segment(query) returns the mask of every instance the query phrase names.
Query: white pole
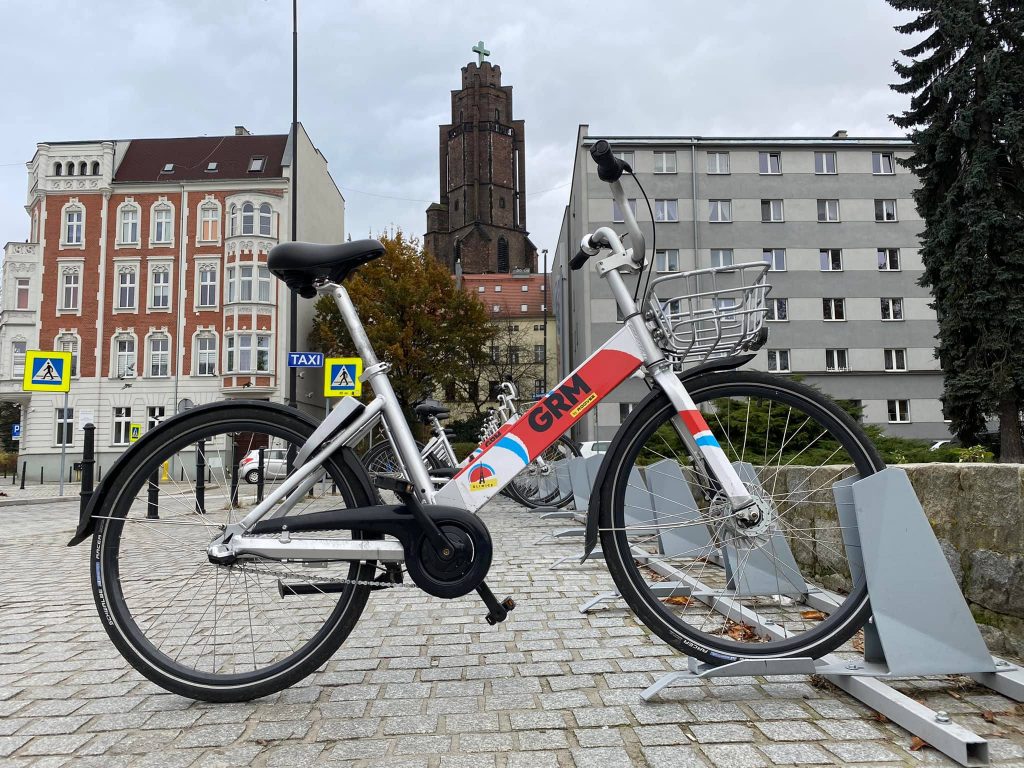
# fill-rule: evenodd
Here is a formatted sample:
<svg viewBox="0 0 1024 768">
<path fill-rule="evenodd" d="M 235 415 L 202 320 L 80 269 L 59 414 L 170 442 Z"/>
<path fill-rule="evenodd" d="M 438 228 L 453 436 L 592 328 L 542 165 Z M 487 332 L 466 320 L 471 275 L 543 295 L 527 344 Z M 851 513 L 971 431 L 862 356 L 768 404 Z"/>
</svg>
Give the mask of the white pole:
<svg viewBox="0 0 1024 768">
<path fill-rule="evenodd" d="M 59 495 L 64 496 L 64 477 L 66 450 L 69 428 L 69 424 L 67 411 L 68 409 L 68 392 L 65 392 L 63 399 L 63 410 L 62 414 L 64 421 L 64 430 L 61 448 L 61 454 L 59 488 Z"/>
</svg>

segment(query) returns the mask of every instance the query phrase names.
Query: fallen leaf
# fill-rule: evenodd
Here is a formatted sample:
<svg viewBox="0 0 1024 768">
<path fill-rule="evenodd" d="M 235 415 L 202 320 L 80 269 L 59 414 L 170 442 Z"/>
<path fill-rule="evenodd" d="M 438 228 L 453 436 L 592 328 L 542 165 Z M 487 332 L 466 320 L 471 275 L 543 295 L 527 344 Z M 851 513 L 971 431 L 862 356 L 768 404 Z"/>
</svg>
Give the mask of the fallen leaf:
<svg viewBox="0 0 1024 768">
<path fill-rule="evenodd" d="M 925 747 L 929 747 L 930 745 L 918 736 L 914 736 L 911 741 L 910 750 L 913 751 L 918 751 Z"/>
<path fill-rule="evenodd" d="M 996 719 L 994 712 L 990 710 L 982 711 L 982 717 L 985 721 L 990 723 L 994 723 Z"/>
<path fill-rule="evenodd" d="M 726 632 L 732 639 L 743 642 L 749 642 L 758 640 L 758 635 L 752 626 L 743 623 L 739 623 L 730 621 Z"/>
<path fill-rule="evenodd" d="M 808 610 L 801 613 L 802 618 L 810 620 L 816 620 L 818 621 L 826 619 L 826 614 L 820 611 L 816 610 Z"/>
<path fill-rule="evenodd" d="M 949 695 L 955 699 L 960 700 L 962 700 L 962 696 L 954 691 L 948 691 L 948 695 Z"/>
<path fill-rule="evenodd" d="M 687 606 L 693 602 L 691 598 L 684 596 L 673 596 L 664 598 L 663 602 L 668 605 Z"/>
<path fill-rule="evenodd" d="M 888 723 L 889 719 L 883 713 L 875 711 L 872 716 L 874 720 L 880 723 Z"/>
<path fill-rule="evenodd" d="M 853 649 L 858 652 L 864 653 L 865 649 L 865 644 L 863 630 L 859 630 L 853 639 L 852 644 Z"/>
</svg>

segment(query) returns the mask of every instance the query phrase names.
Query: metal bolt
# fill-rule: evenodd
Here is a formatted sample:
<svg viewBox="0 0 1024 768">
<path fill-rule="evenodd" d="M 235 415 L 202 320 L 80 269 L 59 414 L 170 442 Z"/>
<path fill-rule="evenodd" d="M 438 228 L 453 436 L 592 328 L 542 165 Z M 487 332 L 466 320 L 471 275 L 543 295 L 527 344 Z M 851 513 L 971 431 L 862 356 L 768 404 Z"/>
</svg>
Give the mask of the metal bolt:
<svg viewBox="0 0 1024 768">
<path fill-rule="evenodd" d="M 861 665 L 856 663 L 851 663 L 846 664 L 846 669 L 851 670 L 857 670 L 861 669 Z"/>
<path fill-rule="evenodd" d="M 999 667 L 1004 667 L 1009 666 L 1009 662 L 1005 661 L 1006 660 L 998 659 L 1000 660 L 996 660 L 996 666 Z"/>
<path fill-rule="evenodd" d="M 951 721 L 949 716 L 946 711 L 941 710 L 935 713 L 935 721 L 941 723 L 948 723 Z"/>
</svg>

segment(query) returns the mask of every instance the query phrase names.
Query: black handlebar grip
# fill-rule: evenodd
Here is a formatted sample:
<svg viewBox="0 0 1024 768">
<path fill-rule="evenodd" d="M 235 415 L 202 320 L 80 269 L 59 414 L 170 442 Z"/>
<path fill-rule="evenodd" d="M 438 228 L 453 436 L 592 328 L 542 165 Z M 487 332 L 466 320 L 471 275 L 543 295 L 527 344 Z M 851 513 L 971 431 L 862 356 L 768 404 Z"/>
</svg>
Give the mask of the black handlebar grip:
<svg viewBox="0 0 1024 768">
<path fill-rule="evenodd" d="M 575 271 L 583 267 L 589 258 L 589 254 L 581 249 L 570 261 L 570 269 Z"/>
<path fill-rule="evenodd" d="M 597 165 L 599 178 L 603 181 L 610 183 L 618 180 L 621 176 L 624 170 L 622 161 L 615 157 L 608 142 L 602 139 L 595 143 L 590 152 L 593 159 Z"/>
</svg>

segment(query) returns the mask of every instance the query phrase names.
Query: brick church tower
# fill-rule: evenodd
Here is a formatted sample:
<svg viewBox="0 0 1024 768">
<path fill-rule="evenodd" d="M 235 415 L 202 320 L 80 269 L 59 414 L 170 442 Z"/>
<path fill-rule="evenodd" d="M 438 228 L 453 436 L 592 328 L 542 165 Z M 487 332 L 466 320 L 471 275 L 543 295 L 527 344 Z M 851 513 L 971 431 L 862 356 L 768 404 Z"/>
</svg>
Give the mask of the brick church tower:
<svg viewBox="0 0 1024 768">
<path fill-rule="evenodd" d="M 537 252 L 526 231 L 524 121 L 513 119 L 511 86 L 501 84 L 501 68 L 483 60 L 488 53 L 481 42 L 473 50 L 479 54 L 479 61 L 462 67 L 462 88 L 452 92 L 452 123 L 439 126 L 440 182 L 440 201 L 427 208 L 427 231 L 424 238 L 424 248 L 454 272 L 456 261 L 461 260 L 463 273 L 509 273 L 516 268 L 536 272 Z"/>
</svg>

